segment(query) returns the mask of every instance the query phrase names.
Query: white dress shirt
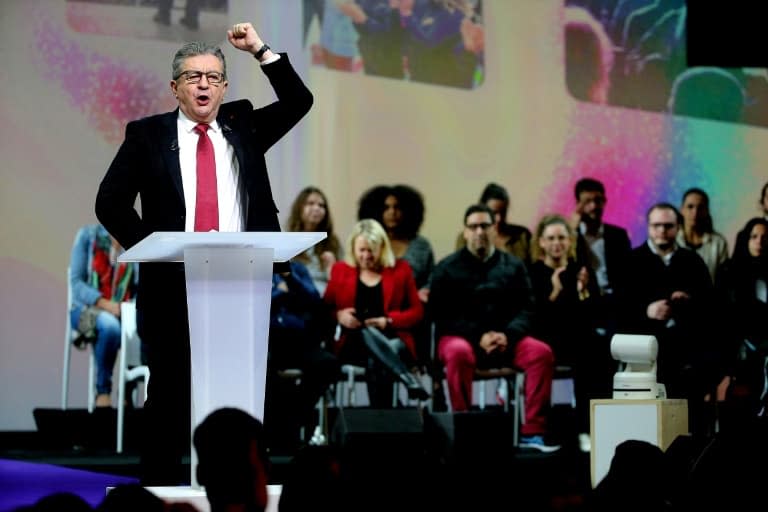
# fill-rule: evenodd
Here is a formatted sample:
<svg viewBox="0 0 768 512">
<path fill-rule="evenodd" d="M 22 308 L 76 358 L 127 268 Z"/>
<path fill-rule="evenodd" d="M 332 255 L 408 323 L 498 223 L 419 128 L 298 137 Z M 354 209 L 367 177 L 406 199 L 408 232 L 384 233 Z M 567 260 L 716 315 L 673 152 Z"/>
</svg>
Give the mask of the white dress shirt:
<svg viewBox="0 0 768 512">
<path fill-rule="evenodd" d="M 223 136 L 220 125 L 215 119 L 211 124 L 207 133 L 213 144 L 215 157 L 219 221 L 219 232 L 237 232 L 243 230 L 244 224 L 238 184 L 239 166 L 232 147 Z M 195 223 L 196 191 L 197 172 L 196 167 L 196 154 L 199 135 L 194 129 L 198 123 L 186 117 L 180 109 L 177 124 L 180 165 L 186 210 L 185 232 L 193 232 Z"/>
</svg>

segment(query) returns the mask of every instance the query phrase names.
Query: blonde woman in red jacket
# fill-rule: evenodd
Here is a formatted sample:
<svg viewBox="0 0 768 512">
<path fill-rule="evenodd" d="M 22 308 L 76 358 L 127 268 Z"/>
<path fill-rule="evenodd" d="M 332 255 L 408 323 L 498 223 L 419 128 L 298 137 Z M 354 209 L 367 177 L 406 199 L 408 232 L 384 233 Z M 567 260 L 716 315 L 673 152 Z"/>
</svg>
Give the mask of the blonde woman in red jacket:
<svg viewBox="0 0 768 512">
<path fill-rule="evenodd" d="M 355 225 L 347 241 L 344 260 L 334 264 L 323 300 L 333 309 L 340 332 L 333 349 L 343 363 L 366 367 L 366 379 L 371 406 L 375 408 L 391 407 L 392 402 L 391 387 L 395 377 L 404 383 L 411 398 L 425 400 L 429 395 L 409 368 L 416 356 L 414 339 L 411 330 L 423 317 L 424 313 L 410 266 L 405 260 L 395 260 L 386 232 L 378 222 L 372 219 L 362 219 Z"/>
</svg>

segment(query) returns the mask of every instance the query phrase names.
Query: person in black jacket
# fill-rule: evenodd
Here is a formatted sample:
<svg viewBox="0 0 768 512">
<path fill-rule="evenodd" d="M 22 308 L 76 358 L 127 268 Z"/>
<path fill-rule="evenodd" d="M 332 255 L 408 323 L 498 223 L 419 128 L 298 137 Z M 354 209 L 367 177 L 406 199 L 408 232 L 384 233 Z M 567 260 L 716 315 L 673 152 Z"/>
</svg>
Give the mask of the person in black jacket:
<svg viewBox="0 0 768 512">
<path fill-rule="evenodd" d="M 429 305 L 434 323 L 438 357 L 445 366 L 445 373 L 452 407 L 455 412 L 470 410 L 472 382 L 475 368 L 517 367 L 525 372 L 525 416 L 521 431 L 520 446 L 547 452 L 555 451 L 560 447 L 545 444 L 546 412 L 550 401 L 554 362 L 551 348 L 545 343 L 531 336 L 534 297 L 526 267 L 520 259 L 496 248 L 494 242 L 493 213 L 487 206 L 479 204 L 467 208 L 464 218 L 466 247 L 455 252 L 443 259 L 433 271 Z"/>
<path fill-rule="evenodd" d="M 713 392 L 724 375 L 717 358 L 718 344 L 722 343 L 717 316 L 715 316 L 714 288 L 705 263 L 694 251 L 677 246 L 676 237 L 681 221 L 681 216 L 675 207 L 668 203 L 658 203 L 648 210 L 648 240 L 633 250 L 629 257 L 626 290 L 623 302 L 620 332 L 653 335 L 659 341 L 657 380 L 665 385 L 668 398 L 687 398 L 692 431 L 706 426 L 699 423 L 704 419 L 701 415 L 705 396 Z"/>
<path fill-rule="evenodd" d="M 178 100 L 179 109 L 128 123 L 125 138 L 99 187 L 95 207 L 98 220 L 127 250 L 155 231 L 281 231 L 272 194 L 264 154 L 294 126 L 311 108 L 313 97 L 289 62 L 287 55 L 272 53 L 250 23 L 238 23 L 226 34 L 231 45 L 256 59 L 274 89 L 278 101 L 257 109 L 247 100 L 223 103 L 228 81 L 225 59 L 220 47 L 200 42 L 187 43 L 173 56 L 171 90 Z M 147 346 L 148 365 L 152 374 L 146 406 L 146 436 L 142 456 L 142 484 L 147 485 L 177 485 L 190 479 L 183 474 L 182 455 L 190 449 L 190 353 L 185 274 L 183 265 L 172 263 L 141 263 L 137 296 L 137 325 L 140 337 Z M 210 168 L 212 156 L 216 188 L 197 186 L 196 171 Z M 207 137 L 213 149 L 196 155 Z M 198 224 L 201 212 L 206 212 L 206 225 L 201 229 Z M 141 213 L 134 207 L 138 195 L 141 205 Z"/>
</svg>

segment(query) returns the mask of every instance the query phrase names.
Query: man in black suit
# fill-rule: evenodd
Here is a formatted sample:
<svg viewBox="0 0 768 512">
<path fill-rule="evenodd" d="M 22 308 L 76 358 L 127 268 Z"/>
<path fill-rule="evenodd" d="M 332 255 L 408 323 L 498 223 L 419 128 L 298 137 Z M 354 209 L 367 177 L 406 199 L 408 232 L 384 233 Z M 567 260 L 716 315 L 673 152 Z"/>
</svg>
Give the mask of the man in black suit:
<svg viewBox="0 0 768 512">
<path fill-rule="evenodd" d="M 620 332 L 653 335 L 658 339 L 658 381 L 665 384 L 668 398 L 687 398 L 692 433 L 706 432 L 712 426 L 704 423 L 704 396 L 715 390 L 724 377 L 724 373 L 719 320 L 714 299 L 714 291 L 705 263 L 694 251 L 678 246 L 675 239 L 683 219 L 674 206 L 667 203 L 657 203 L 647 212 L 648 240 L 631 251 L 628 263 L 630 271 L 627 275 L 626 292 L 622 297 Z"/>
<path fill-rule="evenodd" d="M 248 100 L 222 103 L 228 83 L 225 58 L 220 48 L 204 43 L 186 43 L 174 56 L 170 86 L 179 103 L 178 110 L 130 122 L 127 126 L 125 139 L 101 183 L 96 200 L 96 216 L 126 250 L 155 231 L 281 231 L 268 177 L 264 154 L 309 111 L 314 98 L 292 67 L 286 55 L 273 53 L 249 23 L 237 23 L 226 34 L 233 47 L 253 55 L 270 81 L 278 100 L 255 110 Z M 139 334 L 147 346 L 151 376 L 145 413 L 145 437 L 142 455 L 143 484 L 148 485 L 175 485 L 189 480 L 189 475 L 182 475 L 182 455 L 190 449 L 190 354 L 184 265 L 168 263 L 144 263 L 140 265 L 137 310 Z M 209 169 L 206 181 L 201 182 L 202 168 Z M 141 215 L 134 207 L 137 195 L 141 203 Z M 202 144 L 208 148 L 200 153 Z"/>
<path fill-rule="evenodd" d="M 577 245 L 579 258 L 586 263 L 594 270 L 602 295 L 612 295 L 621 285 L 621 278 L 622 268 L 631 249 L 631 244 L 627 232 L 624 228 L 603 222 L 603 214 L 607 200 L 604 185 L 600 182 L 592 178 L 582 178 L 576 183 L 574 191 L 576 202 L 576 206 L 573 218 L 578 235 Z"/>
<path fill-rule="evenodd" d="M 574 189 L 576 207 L 573 216 L 573 226 L 577 234 L 577 257 L 581 263 L 592 269 L 598 285 L 600 293 L 595 302 L 596 306 L 593 310 L 598 317 L 591 319 L 596 328 L 584 358 L 585 364 L 589 366 L 584 373 L 590 380 L 584 384 L 588 398 L 609 398 L 612 394 L 612 379 L 617 367 L 610 353 L 610 341 L 615 333 L 618 314 L 618 302 L 622 291 L 624 266 L 631 251 L 631 243 L 625 228 L 603 222 L 603 214 L 607 200 L 604 185 L 599 181 L 585 176 L 577 182 Z"/>
</svg>

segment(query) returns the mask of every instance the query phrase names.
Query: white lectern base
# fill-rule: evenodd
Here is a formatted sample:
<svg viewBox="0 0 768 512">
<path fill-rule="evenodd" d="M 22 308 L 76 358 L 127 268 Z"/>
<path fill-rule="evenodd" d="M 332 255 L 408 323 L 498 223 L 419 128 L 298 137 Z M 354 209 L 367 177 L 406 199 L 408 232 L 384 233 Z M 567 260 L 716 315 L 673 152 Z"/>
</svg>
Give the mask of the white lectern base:
<svg viewBox="0 0 768 512">
<path fill-rule="evenodd" d="M 210 507 L 204 490 L 181 486 L 150 486 L 145 488 L 160 498 L 167 502 L 184 502 L 192 504 L 199 512 L 210 512 Z M 277 512 L 282 485 L 268 485 L 268 504 L 265 512 Z M 111 487 L 107 489 L 107 493 L 113 488 Z"/>
</svg>

